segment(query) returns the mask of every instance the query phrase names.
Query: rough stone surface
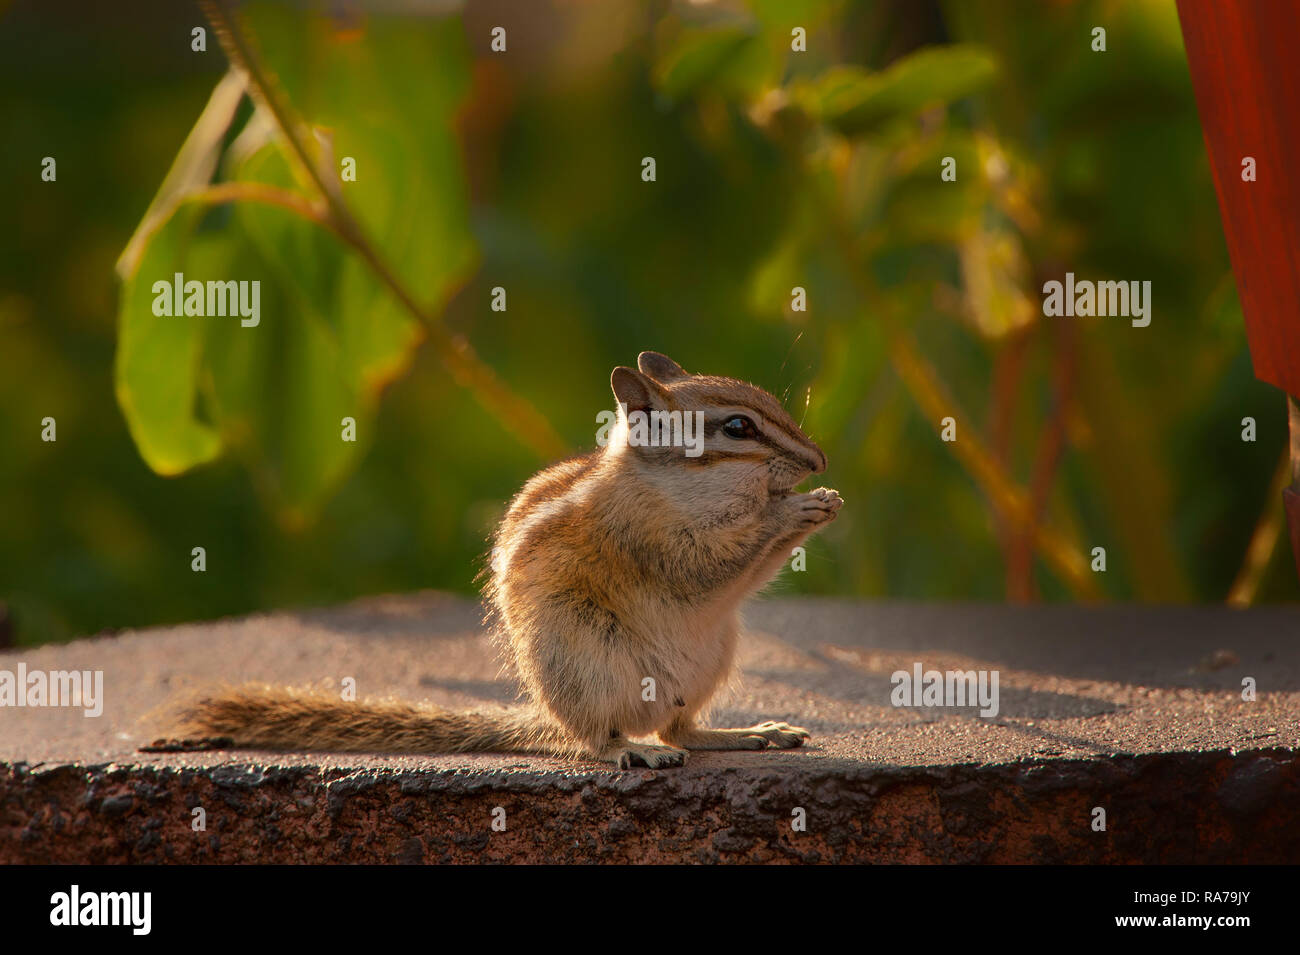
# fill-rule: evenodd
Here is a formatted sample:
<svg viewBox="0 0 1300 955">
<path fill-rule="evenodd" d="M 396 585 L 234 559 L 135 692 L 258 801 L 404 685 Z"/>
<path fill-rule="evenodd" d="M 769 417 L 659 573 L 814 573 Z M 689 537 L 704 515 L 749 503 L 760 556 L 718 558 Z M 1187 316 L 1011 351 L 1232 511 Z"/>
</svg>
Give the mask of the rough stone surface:
<svg viewBox="0 0 1300 955">
<path fill-rule="evenodd" d="M 1300 861 L 1300 612 L 1293 608 L 1100 608 L 877 604 L 822 600 L 769 600 L 750 605 L 739 678 L 717 706 L 715 725 L 739 725 L 773 717 L 806 726 L 815 736 L 804 750 L 693 754 L 682 769 L 617 771 L 591 763 L 506 754 L 389 757 L 229 751 L 140 753 L 157 732 L 156 710 L 177 692 L 226 680 L 333 684 L 353 676 L 361 696 L 389 693 L 451 706 L 509 704 L 514 694 L 478 625 L 476 604 L 432 593 L 367 600 L 330 610 L 289 612 L 137 632 L 0 655 L 0 670 L 102 669 L 106 704 L 98 719 L 69 708 L 0 708 L 0 863 L 23 862 L 1187 862 Z M 926 669 L 996 669 L 1000 674 L 1001 712 L 985 719 L 973 709 L 897 708 L 890 704 L 891 673 L 920 661 Z M 1255 678 L 1259 697 L 1242 701 L 1242 678 Z M 1106 809 L 1106 832 L 1092 830 L 1094 806 Z M 204 809 L 206 831 L 191 829 L 194 808 Z M 506 831 L 491 828 L 495 808 L 505 809 Z M 790 825 L 799 808 L 807 818 L 806 832 Z"/>
</svg>

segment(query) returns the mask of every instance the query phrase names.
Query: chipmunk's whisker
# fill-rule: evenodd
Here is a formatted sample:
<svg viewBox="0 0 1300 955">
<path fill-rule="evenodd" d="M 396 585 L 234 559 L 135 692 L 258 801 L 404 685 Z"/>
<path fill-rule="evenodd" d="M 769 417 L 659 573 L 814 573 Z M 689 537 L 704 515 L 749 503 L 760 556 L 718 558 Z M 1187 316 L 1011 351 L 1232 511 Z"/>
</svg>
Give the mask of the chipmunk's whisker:
<svg viewBox="0 0 1300 955">
<path fill-rule="evenodd" d="M 796 334 L 778 370 L 777 375 L 780 376 L 787 364 L 795 346 L 803 336 L 803 329 Z M 790 390 L 793 386 L 794 382 L 792 381 L 784 390 L 782 397 L 782 403 L 784 404 L 788 398 Z"/>
</svg>

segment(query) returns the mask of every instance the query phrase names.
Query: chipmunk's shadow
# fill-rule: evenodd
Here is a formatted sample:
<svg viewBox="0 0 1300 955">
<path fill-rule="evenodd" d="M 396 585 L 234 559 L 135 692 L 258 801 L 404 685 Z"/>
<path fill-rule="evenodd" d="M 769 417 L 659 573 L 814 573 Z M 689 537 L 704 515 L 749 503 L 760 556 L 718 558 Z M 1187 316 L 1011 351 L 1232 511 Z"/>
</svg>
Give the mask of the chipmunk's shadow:
<svg viewBox="0 0 1300 955">
<path fill-rule="evenodd" d="M 786 718 L 822 732 L 850 732 L 868 727 L 889 725 L 892 721 L 872 718 L 873 712 L 881 715 L 899 709 L 892 700 L 897 685 L 890 674 L 868 670 L 817 648 L 806 653 L 813 667 L 789 668 L 750 667 L 744 672 L 750 692 L 761 700 L 753 707 L 738 707 L 723 701 L 715 710 L 714 722 L 741 725 L 763 719 Z M 1114 702 L 1081 694 L 1046 691 L 1002 685 L 998 686 L 996 719 L 1060 719 L 1093 717 L 1116 712 L 1122 707 Z M 828 697 L 858 712 L 838 719 L 832 716 L 802 718 L 798 713 L 784 714 L 770 711 L 788 706 L 791 697 Z M 989 719 L 978 705 L 966 706 L 915 707 L 915 713 L 934 719 L 957 718 Z M 763 704 L 766 683 L 777 684 L 795 693 L 772 688 L 772 705 Z M 971 663 L 961 669 L 997 669 L 996 665 Z"/>
</svg>

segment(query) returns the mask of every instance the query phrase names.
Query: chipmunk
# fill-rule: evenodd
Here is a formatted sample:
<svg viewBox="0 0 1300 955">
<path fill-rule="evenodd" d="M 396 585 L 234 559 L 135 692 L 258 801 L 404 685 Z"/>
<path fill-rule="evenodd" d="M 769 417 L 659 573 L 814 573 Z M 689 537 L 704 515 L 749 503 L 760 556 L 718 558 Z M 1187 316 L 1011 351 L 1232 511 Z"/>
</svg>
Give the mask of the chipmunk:
<svg viewBox="0 0 1300 955">
<path fill-rule="evenodd" d="M 690 374 L 662 353 L 642 352 L 636 370 L 620 365 L 610 375 L 619 414 L 604 448 L 554 465 L 538 473 L 517 493 L 494 536 L 487 587 L 488 623 L 513 665 L 529 703 L 517 710 L 461 712 L 402 702 L 354 703 L 313 691 L 253 686 L 199 699 L 184 713 L 183 733 L 232 738 L 239 747 L 377 752 L 528 752 L 600 759 L 622 768 L 681 766 L 688 750 L 748 750 L 798 747 L 810 736 L 805 729 L 772 720 L 744 728 L 709 729 L 699 721 L 711 697 L 730 675 L 739 632 L 738 606 L 772 578 L 797 545 L 835 518 L 843 500 L 827 487 L 798 494 L 794 486 L 827 467 L 826 457 L 769 392 L 735 379 Z M 703 423 L 703 441 L 693 456 L 679 445 L 629 440 L 629 420 L 637 414 L 691 414 Z M 629 738 L 652 734 L 661 742 L 639 743 Z"/>
</svg>

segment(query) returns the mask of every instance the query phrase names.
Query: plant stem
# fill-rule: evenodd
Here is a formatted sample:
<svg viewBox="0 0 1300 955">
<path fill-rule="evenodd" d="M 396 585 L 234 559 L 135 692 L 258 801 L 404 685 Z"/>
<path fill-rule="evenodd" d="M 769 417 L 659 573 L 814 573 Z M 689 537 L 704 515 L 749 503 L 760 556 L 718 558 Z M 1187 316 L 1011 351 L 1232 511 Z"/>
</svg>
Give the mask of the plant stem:
<svg viewBox="0 0 1300 955">
<path fill-rule="evenodd" d="M 912 398 L 936 428 L 943 417 L 952 416 L 961 429 L 959 440 L 948 443 L 955 457 L 983 492 L 998 516 L 1018 533 L 1026 536 L 1077 596 L 1094 601 L 1102 595 L 1080 547 L 1063 532 L 1037 520 L 1027 492 L 1013 481 L 977 434 L 973 420 L 963 413 L 935 368 L 922 355 L 918 347 L 893 314 L 890 305 L 865 272 L 859 240 L 842 215 L 843 204 L 823 192 L 822 201 L 826 221 L 832 223 L 845 268 L 864 303 L 872 303 L 870 311 L 883 325 L 892 362 Z"/>
<path fill-rule="evenodd" d="M 1292 468 L 1289 451 L 1284 449 L 1266 494 L 1264 507 L 1249 541 L 1242 564 L 1227 596 L 1226 601 L 1230 606 L 1245 607 L 1254 603 L 1265 572 L 1269 565 L 1282 529 L 1285 517 L 1285 509 L 1277 504 L 1291 478 Z"/>
<path fill-rule="evenodd" d="M 922 356 L 911 336 L 887 318 L 886 327 L 891 357 L 896 368 L 918 406 L 936 425 L 945 416 L 952 416 L 959 426 L 959 439 L 950 443 L 953 453 L 996 509 L 1011 526 L 1031 539 L 1036 547 L 1079 596 L 1097 600 L 1100 595 L 1086 561 L 1077 545 L 1050 525 L 1036 522 L 1026 491 L 1013 482 L 974 432 L 974 424 L 960 409 L 938 374 Z"/>
</svg>

